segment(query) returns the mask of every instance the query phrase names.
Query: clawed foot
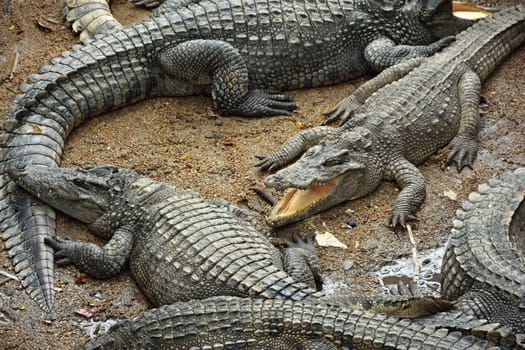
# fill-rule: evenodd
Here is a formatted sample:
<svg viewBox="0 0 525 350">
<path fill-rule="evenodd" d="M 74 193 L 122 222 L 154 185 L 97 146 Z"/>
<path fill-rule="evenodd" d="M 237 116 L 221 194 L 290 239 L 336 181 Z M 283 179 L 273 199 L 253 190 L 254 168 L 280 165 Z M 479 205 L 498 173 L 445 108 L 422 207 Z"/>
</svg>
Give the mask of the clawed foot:
<svg viewBox="0 0 525 350">
<path fill-rule="evenodd" d="M 479 144 L 477 140 L 468 137 L 456 136 L 450 143 L 449 147 L 452 149 L 447 159 L 447 165 L 455 161 L 458 172 L 459 172 L 466 166 L 472 168 L 474 162 L 478 151 Z"/>
<path fill-rule="evenodd" d="M 326 118 L 325 124 L 333 123 L 338 121 L 340 126 L 344 124 L 355 114 L 355 111 L 359 105 L 354 96 L 352 95 L 347 97 L 339 102 L 332 110 L 324 114 Z"/>
<path fill-rule="evenodd" d="M 404 212 L 403 211 L 394 209 L 391 215 L 390 222 L 391 226 L 395 229 L 399 226 L 401 226 L 403 230 L 406 230 L 406 226 L 408 221 L 417 221 L 417 217 L 415 215 Z"/>
<path fill-rule="evenodd" d="M 439 51 L 448 46 L 453 42 L 457 40 L 456 39 L 455 36 L 447 36 L 429 45 L 429 49 L 430 49 L 429 55 L 431 55 Z"/>
<path fill-rule="evenodd" d="M 291 112 L 297 108 L 297 104 L 293 102 L 291 97 L 286 95 L 276 94 L 261 90 L 254 90 L 249 92 L 248 96 L 244 100 L 241 105 L 230 110 L 222 111 L 228 114 L 236 114 L 244 116 L 249 116 L 253 117 L 264 116 L 291 115 Z"/>
<path fill-rule="evenodd" d="M 74 244 L 69 238 L 63 238 L 56 236 L 51 237 L 46 237 L 44 240 L 46 244 L 53 248 L 54 252 L 55 262 L 57 266 L 64 266 L 69 265 L 73 263 L 70 259 Z"/>
<path fill-rule="evenodd" d="M 281 161 L 278 157 L 273 154 L 269 156 L 257 156 L 256 154 L 256 158 L 260 160 L 260 161 L 255 164 L 254 167 L 258 167 L 261 171 L 267 171 L 271 172 L 280 168 L 285 165 L 285 162 Z"/>
<path fill-rule="evenodd" d="M 293 234 L 291 239 L 287 239 L 283 240 L 284 243 L 287 248 L 299 248 L 307 250 L 313 252 L 317 255 L 317 251 L 314 245 L 315 233 L 311 233 L 307 235 L 303 238 L 299 233 L 295 232 Z"/>
</svg>

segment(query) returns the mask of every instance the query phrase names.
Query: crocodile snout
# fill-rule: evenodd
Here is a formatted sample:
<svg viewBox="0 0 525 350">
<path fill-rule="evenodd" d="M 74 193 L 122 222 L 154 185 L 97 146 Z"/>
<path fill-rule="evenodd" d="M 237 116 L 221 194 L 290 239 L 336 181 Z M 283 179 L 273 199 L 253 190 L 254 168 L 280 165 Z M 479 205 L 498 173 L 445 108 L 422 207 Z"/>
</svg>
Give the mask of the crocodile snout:
<svg viewBox="0 0 525 350">
<path fill-rule="evenodd" d="M 284 190 L 290 188 L 306 189 L 311 184 L 307 181 L 302 181 L 299 179 L 294 179 L 294 183 L 288 180 L 286 175 L 280 175 L 280 173 L 276 173 L 271 175 L 266 178 L 264 182 L 266 186 L 274 188 L 278 190 Z"/>
</svg>

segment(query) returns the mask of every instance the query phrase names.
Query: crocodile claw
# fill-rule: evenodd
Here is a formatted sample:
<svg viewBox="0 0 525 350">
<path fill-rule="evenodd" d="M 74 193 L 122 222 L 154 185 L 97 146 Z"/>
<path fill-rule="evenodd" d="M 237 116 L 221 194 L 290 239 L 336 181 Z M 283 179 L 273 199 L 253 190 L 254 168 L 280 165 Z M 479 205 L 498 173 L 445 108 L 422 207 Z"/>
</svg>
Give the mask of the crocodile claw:
<svg viewBox="0 0 525 350">
<path fill-rule="evenodd" d="M 72 264 L 72 262 L 69 257 L 70 257 L 73 247 L 72 242 L 67 238 L 63 238 L 56 236 L 52 237 L 45 237 L 44 240 L 46 244 L 50 246 L 54 250 L 55 262 L 57 266 L 64 266 Z"/>
<path fill-rule="evenodd" d="M 240 106 L 227 111 L 228 114 L 238 114 L 244 116 L 267 116 L 290 115 L 293 110 L 297 109 L 297 104 L 293 102 L 290 96 L 280 94 L 276 94 L 261 90 L 255 90 L 250 92 Z"/>
<path fill-rule="evenodd" d="M 306 235 L 303 239 L 299 233 L 295 232 L 292 235 L 291 239 L 288 239 L 284 240 L 284 244 L 289 248 L 293 247 L 298 248 L 306 249 L 307 250 L 316 252 L 316 250 L 313 244 L 315 237 L 315 233 L 313 233 Z"/>
<path fill-rule="evenodd" d="M 450 143 L 451 152 L 447 158 L 447 164 L 450 164 L 455 161 L 458 172 L 459 172 L 466 166 L 472 168 L 474 162 L 478 151 L 479 144 L 477 140 L 468 137 L 456 136 Z"/>
<path fill-rule="evenodd" d="M 263 171 L 267 171 L 271 172 L 283 166 L 285 164 L 280 164 L 279 160 L 275 157 L 272 155 L 268 156 L 256 156 L 260 161 L 255 164 L 254 166 L 259 168 L 259 169 Z"/>
<path fill-rule="evenodd" d="M 429 45 L 430 53 L 430 55 L 434 54 L 434 53 L 439 51 L 446 47 L 456 40 L 455 36 L 446 36 L 433 43 Z"/>
<path fill-rule="evenodd" d="M 391 216 L 390 223 L 391 221 L 391 225 L 395 230 L 398 225 L 402 227 L 405 231 L 406 227 L 407 221 L 416 221 L 417 217 L 414 215 L 394 210 Z"/>
<path fill-rule="evenodd" d="M 352 118 L 358 105 L 359 105 L 354 96 L 352 95 L 345 98 L 338 103 L 333 109 L 323 115 L 327 117 L 325 124 L 333 123 L 334 122 L 339 121 L 339 125 L 343 125 L 351 118 Z"/>
</svg>

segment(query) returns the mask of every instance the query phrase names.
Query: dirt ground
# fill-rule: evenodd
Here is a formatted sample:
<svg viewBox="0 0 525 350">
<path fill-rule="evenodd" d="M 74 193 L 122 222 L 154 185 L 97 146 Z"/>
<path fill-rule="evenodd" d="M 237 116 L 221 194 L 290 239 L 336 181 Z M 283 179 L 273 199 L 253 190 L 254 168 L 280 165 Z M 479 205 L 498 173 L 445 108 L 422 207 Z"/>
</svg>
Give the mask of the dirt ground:
<svg viewBox="0 0 525 350">
<path fill-rule="evenodd" d="M 207 97 L 161 98 L 140 103 L 93 119 L 75 130 L 67 143 L 62 166 L 77 166 L 85 164 L 112 164 L 133 169 L 161 181 L 192 189 L 211 199 L 225 199 L 263 214 L 270 209 L 251 189 L 263 187 L 262 178 L 254 172 L 255 155 L 264 155 L 277 149 L 281 144 L 298 131 L 295 121 L 300 121 L 305 129 L 319 125 L 324 121 L 321 113 L 328 110 L 362 83 L 365 79 L 331 87 L 289 92 L 301 106 L 292 116 L 255 119 L 232 117 L 210 118 L 211 99 Z M 428 181 L 427 199 L 418 214 L 420 221 L 414 227 L 418 251 L 446 244 L 455 211 L 471 191 L 492 176 L 525 165 L 525 70 L 525 46 L 517 51 L 498 68 L 484 86 L 483 93 L 488 105 L 483 111 L 480 152 L 472 170 L 467 169 L 460 173 L 444 164 L 448 151 L 444 149 L 419 167 Z M 43 322 L 40 311 L 15 281 L 0 278 L 0 349 L 70 349 L 80 345 L 88 338 L 83 324 L 90 321 L 127 318 L 150 306 L 126 272 L 106 282 L 85 278 L 73 267 L 56 268 L 56 307 L 58 321 Z M 276 237 L 294 232 L 332 232 L 348 249 L 319 247 L 326 278 L 340 283 L 350 293 L 373 294 L 379 292 L 379 285 L 372 273 L 394 260 L 411 254 L 411 245 L 406 234 L 393 232 L 387 225 L 390 209 L 399 190 L 391 183 L 385 183 L 377 191 L 362 199 L 346 203 L 300 223 L 275 232 Z M 78 41 L 66 28 L 54 22 L 60 17 L 60 5 L 50 0 L 13 0 L 9 13 L 0 15 L 0 109 L 10 106 L 9 99 L 28 75 L 37 72 L 37 67 Z M 95 238 L 79 223 L 59 214 L 58 234 L 80 240 L 103 243 Z M 119 0 L 113 7 L 116 17 L 125 24 L 139 21 L 149 13 Z M 5 250 L 0 250 L 0 270 L 14 273 Z M 16 70 L 11 74 L 16 49 L 19 55 Z M 458 194 L 455 201 L 445 195 L 445 190 Z M 354 262 L 350 269 L 342 269 L 345 261 Z M 347 222 L 355 222 L 356 227 L 349 228 Z"/>
</svg>

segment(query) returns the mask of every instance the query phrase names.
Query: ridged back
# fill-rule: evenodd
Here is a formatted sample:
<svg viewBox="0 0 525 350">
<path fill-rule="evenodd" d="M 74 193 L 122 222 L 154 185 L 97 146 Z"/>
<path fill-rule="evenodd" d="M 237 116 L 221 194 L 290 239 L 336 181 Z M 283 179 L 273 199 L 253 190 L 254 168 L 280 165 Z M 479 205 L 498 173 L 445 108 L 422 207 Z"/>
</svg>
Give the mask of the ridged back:
<svg viewBox="0 0 525 350">
<path fill-rule="evenodd" d="M 481 20 L 464 31 L 457 35 L 457 40 L 448 47 L 434 56 L 436 60 L 443 59 L 444 61 L 457 62 L 463 62 L 478 74 L 483 82 L 491 73 L 508 55 L 525 41 L 525 9 L 507 8 Z"/>
<path fill-rule="evenodd" d="M 451 237 L 442 265 L 442 295 L 449 300 L 454 300 L 468 291 L 474 283 L 498 290 L 519 303 L 525 302 L 525 260 L 515 244 L 515 238 L 510 236 L 509 228 L 517 209 L 525 201 L 525 168 L 521 168 L 512 173 L 505 173 L 499 179 L 493 178 L 486 184 L 479 186 L 478 192 L 474 192 L 469 195 L 469 201 L 464 203 L 462 210 L 458 210 Z"/>
<path fill-rule="evenodd" d="M 261 232 L 248 221 L 238 216 L 224 205 L 215 204 L 206 200 L 194 192 L 167 186 L 146 178 L 141 178 L 133 183 L 133 190 L 126 194 L 127 201 L 137 207 L 143 208 L 143 216 L 139 221 L 133 250 L 130 259 L 131 271 L 138 283 L 152 301 L 157 305 L 198 298 L 204 298 L 216 295 L 231 295 L 276 298 L 304 299 L 315 292 L 302 283 L 297 283 L 283 270 L 280 253 Z M 170 281 L 166 283 L 162 276 L 170 276 Z"/>
<path fill-rule="evenodd" d="M 391 317 L 308 301 L 297 302 L 277 300 L 246 299 L 227 297 L 219 297 L 206 300 L 177 303 L 142 313 L 130 321 L 124 322 L 112 328 L 110 332 L 86 343 L 84 349 L 92 350 L 102 348 L 107 343 L 115 347 L 148 349 L 155 347 L 184 349 L 197 348 L 213 348 L 222 344 L 225 348 L 274 349 L 334 349 L 338 348 L 365 349 L 465 349 L 487 349 L 501 342 L 512 348 L 515 343 L 511 336 L 507 341 L 505 330 L 498 329 L 498 325 L 483 324 L 485 321 L 463 322 L 450 319 L 444 327 L 420 324 L 416 321 Z M 481 337 L 491 339 L 485 342 Z"/>
</svg>

